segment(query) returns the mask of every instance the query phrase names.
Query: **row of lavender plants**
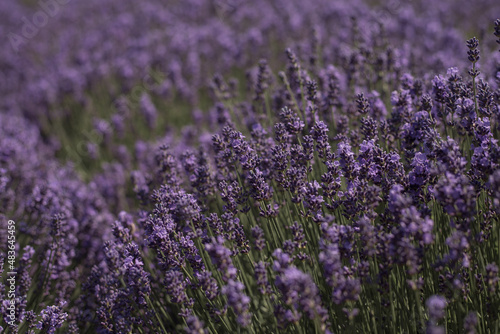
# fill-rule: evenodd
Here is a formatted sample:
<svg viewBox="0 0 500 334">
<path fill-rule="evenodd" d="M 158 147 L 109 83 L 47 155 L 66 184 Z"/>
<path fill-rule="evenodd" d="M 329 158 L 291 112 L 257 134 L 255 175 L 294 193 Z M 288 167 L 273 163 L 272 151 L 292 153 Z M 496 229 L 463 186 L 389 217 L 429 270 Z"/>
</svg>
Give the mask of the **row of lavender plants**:
<svg viewBox="0 0 500 334">
<path fill-rule="evenodd" d="M 115 226 L 111 260 L 117 272 L 94 277 L 100 282 L 117 282 L 129 276 L 127 262 L 135 259 L 134 280 L 116 285 L 132 303 L 122 301 L 109 296 L 97 298 L 109 309 L 105 319 L 126 319 L 123 331 L 149 320 L 147 327 L 163 331 L 183 328 L 189 333 L 245 331 L 252 332 L 424 332 L 493 332 L 499 329 L 498 271 L 500 238 L 498 226 L 499 148 L 497 141 L 499 128 L 498 91 L 494 92 L 478 70 L 478 40 L 474 37 L 466 42 L 470 67 L 463 78 L 456 67 L 426 83 L 405 74 L 397 79 L 399 89 L 390 95 L 392 110 L 388 113 L 378 92 L 357 92 L 359 85 L 349 83 L 349 77 L 333 66 L 304 69 L 294 53 L 287 49 L 288 66 L 274 78 L 265 61 L 259 62 L 252 98 L 242 102 L 220 77 L 215 78 L 212 86 L 218 99 L 216 121 L 221 129 L 210 138 L 199 138 L 198 149 L 182 143 L 181 150 L 162 146 L 157 150 L 155 171 L 134 171 L 134 190 L 146 207 L 135 222 L 129 218 Z M 362 87 L 377 86 L 380 82 L 367 76 Z M 495 34 L 500 35 L 500 21 L 496 22 Z M 168 300 L 168 312 L 161 311 Z M 118 324 L 106 322 L 111 329 Z M 131 308 L 138 312 L 131 318 Z"/>
<path fill-rule="evenodd" d="M 9 218 L 17 221 L 15 324 L 9 324 L 8 283 L 0 283 L 1 330 L 10 333 L 252 333 L 303 333 L 372 332 L 487 333 L 499 331 L 500 199 L 500 147 L 500 60 L 494 38 L 500 43 L 500 21 L 489 27 L 480 40 L 473 38 L 463 43 L 457 29 L 441 29 L 437 19 L 447 10 L 455 10 L 455 19 L 465 15 L 449 4 L 433 13 L 424 1 L 411 8 L 395 3 L 381 13 L 362 4 L 347 6 L 317 0 L 313 5 L 271 3 L 267 17 L 251 6 L 229 2 L 178 4 L 172 16 L 153 1 L 141 9 L 146 17 L 155 13 L 155 20 L 141 23 L 151 36 L 133 38 L 123 51 L 120 42 L 132 27 L 136 7 L 104 2 L 103 22 L 110 13 L 121 13 L 109 28 L 114 34 L 107 45 L 91 23 L 86 41 L 94 46 L 57 51 L 42 44 L 47 38 L 24 40 L 22 54 L 2 56 L 2 72 L 12 83 L 0 86 L 4 98 L 0 118 L 0 223 L 4 232 Z M 169 129 L 172 114 L 161 108 L 176 108 L 180 103 L 193 109 L 191 123 L 179 132 Z M 167 30 L 167 36 L 147 25 L 187 28 L 185 21 L 201 22 L 191 26 L 190 45 L 185 45 Z M 60 162 L 61 152 L 71 152 L 71 134 L 81 143 L 80 126 L 93 130 L 84 150 L 65 157 L 70 162 Z M 58 9 L 76 21 L 86 9 L 83 3 L 74 3 Z M 48 71 L 54 51 L 67 67 L 57 72 Z M 104 105 L 93 89 L 102 80 L 107 91 Z M 268 56 L 246 72 L 234 71 L 230 68 L 254 63 L 259 56 Z M 274 52 L 279 40 L 295 46 L 279 56 Z M 1 233 L 1 263 L 7 259 L 7 233 Z M 60 23 L 51 21 L 39 34 L 54 34 Z M 206 89 L 202 78 L 217 72 Z M 143 82 L 145 65 L 150 70 L 148 82 Z M 305 31 L 300 27 L 315 22 L 315 28 Z M 434 18 L 419 19 L 419 11 Z M 162 136 L 158 141 L 148 141 L 154 134 Z M 74 36 L 69 30 L 62 38 Z"/>
</svg>

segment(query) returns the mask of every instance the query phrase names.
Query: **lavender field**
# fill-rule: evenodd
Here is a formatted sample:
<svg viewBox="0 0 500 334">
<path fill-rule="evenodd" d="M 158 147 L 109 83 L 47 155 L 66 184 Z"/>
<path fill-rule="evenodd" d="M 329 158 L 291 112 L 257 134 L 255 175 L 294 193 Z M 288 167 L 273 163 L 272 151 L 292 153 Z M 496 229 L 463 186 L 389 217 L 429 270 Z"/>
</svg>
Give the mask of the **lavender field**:
<svg viewBox="0 0 500 334">
<path fill-rule="evenodd" d="M 85 0 L 0 0 L 0 176 L 0 333 L 182 333 L 193 334 L 240 333 L 429 333 L 500 333 L 500 0 L 455 1 L 407 0 L 271 0 Z"/>
</svg>

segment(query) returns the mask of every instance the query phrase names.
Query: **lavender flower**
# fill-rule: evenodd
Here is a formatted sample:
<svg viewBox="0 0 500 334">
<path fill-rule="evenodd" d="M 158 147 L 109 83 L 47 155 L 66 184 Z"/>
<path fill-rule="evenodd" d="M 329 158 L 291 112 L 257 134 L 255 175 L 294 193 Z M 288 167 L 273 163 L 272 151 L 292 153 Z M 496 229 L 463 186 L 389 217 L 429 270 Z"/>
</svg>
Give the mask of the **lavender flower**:
<svg viewBox="0 0 500 334">
<path fill-rule="evenodd" d="M 173 270 L 166 273 L 165 278 L 165 288 L 168 294 L 171 298 L 174 303 L 185 304 L 192 304 L 193 301 L 190 300 L 186 292 L 187 284 L 186 279 L 182 273 L 178 271 Z"/>
<path fill-rule="evenodd" d="M 231 258 L 231 251 L 224 246 L 224 238 L 220 237 L 215 238 L 209 243 L 205 244 L 205 249 L 211 257 L 212 261 L 222 273 L 223 277 L 226 282 L 230 280 L 236 280 L 237 270 L 233 265 Z"/>
<path fill-rule="evenodd" d="M 58 306 L 49 306 L 45 308 L 45 309 L 41 311 L 41 319 L 38 324 L 36 328 L 47 332 L 51 334 L 56 333 L 56 330 L 62 326 L 67 318 L 68 314 L 62 311 L 65 304 L 65 302 L 61 302 Z"/>
<path fill-rule="evenodd" d="M 438 322 L 445 317 L 445 309 L 447 305 L 447 301 L 443 296 L 433 295 L 426 300 L 426 305 L 429 317 L 429 321 L 427 325 L 427 333 L 444 333 L 444 327 L 438 326 Z"/>
<path fill-rule="evenodd" d="M 212 273 L 207 271 L 204 271 L 198 275 L 198 279 L 200 283 L 200 285 L 208 299 L 211 300 L 215 299 L 219 294 L 219 288 L 216 279 L 212 277 Z"/>
<path fill-rule="evenodd" d="M 474 312 L 470 312 L 468 313 L 464 320 L 464 327 L 465 333 L 470 334 L 475 334 L 476 332 L 476 327 L 478 323 L 478 319 L 476 313 Z"/>
<path fill-rule="evenodd" d="M 479 41 L 474 37 L 467 41 L 467 46 L 469 49 L 467 52 L 468 57 L 469 61 L 473 63 L 474 64 L 480 59 L 478 47 L 479 45 Z M 474 69 L 472 70 L 471 70 L 469 74 L 473 77 L 477 77 L 479 73 L 479 72 Z"/>
<path fill-rule="evenodd" d="M 370 106 L 368 100 L 364 97 L 365 96 L 361 93 L 357 95 L 356 103 L 357 105 L 357 111 L 361 114 L 365 114 L 369 112 L 369 108 Z"/>
<path fill-rule="evenodd" d="M 295 112 L 286 107 L 282 109 L 280 113 L 280 117 L 285 126 L 286 129 L 290 135 L 294 135 L 300 133 L 303 129 L 305 127 L 305 123 L 299 118 Z"/>
<path fill-rule="evenodd" d="M 500 279 L 499 274 L 499 270 L 497 265 L 493 263 L 491 263 L 486 266 L 487 280 L 488 288 L 491 293 L 495 292 L 497 288 L 497 285 L 499 285 Z"/>
<path fill-rule="evenodd" d="M 191 334 L 204 334 L 209 332 L 204 328 L 204 323 L 197 317 L 193 315 L 189 316 L 186 320 L 187 325 L 185 328 L 186 333 Z"/>
<path fill-rule="evenodd" d="M 439 180 L 435 188 L 435 195 L 437 200 L 441 202 L 447 213 L 453 217 L 457 216 L 467 218 L 472 216 L 475 212 L 476 203 L 475 198 L 474 189 L 472 185 L 470 185 L 468 179 L 463 175 L 456 175 L 449 172 L 446 172 L 444 176 Z"/>
<path fill-rule="evenodd" d="M 264 231 L 258 226 L 256 226 L 251 229 L 252 235 L 255 239 L 255 249 L 259 251 L 263 250 L 266 244 L 265 238 L 264 235 Z"/>
<path fill-rule="evenodd" d="M 317 288 L 310 276 L 306 274 L 294 267 L 286 268 L 281 275 L 277 277 L 276 282 L 277 287 L 283 295 L 284 301 L 293 311 L 299 312 L 305 315 L 310 319 L 318 318 L 322 323 L 322 330 L 325 330 L 326 324 L 324 323 L 326 315 L 326 310 L 322 307 Z"/>
<path fill-rule="evenodd" d="M 313 126 L 311 130 L 311 134 L 314 139 L 316 143 L 316 149 L 318 153 L 319 158 L 324 161 L 328 160 L 330 152 L 330 146 L 328 138 L 328 127 L 324 122 L 320 121 Z"/>
<path fill-rule="evenodd" d="M 243 293 L 244 289 L 244 286 L 241 282 L 230 279 L 227 283 L 222 289 L 222 293 L 226 295 L 228 300 L 228 305 L 232 308 L 236 315 L 238 324 L 243 327 L 246 327 L 250 325 L 251 315 L 249 311 L 250 298 Z"/>
<path fill-rule="evenodd" d="M 255 272 L 256 282 L 259 288 L 259 292 L 264 295 L 269 294 L 273 291 L 272 290 L 270 283 L 268 279 L 267 271 L 268 263 L 261 261 L 259 261 L 255 266 Z"/>
</svg>

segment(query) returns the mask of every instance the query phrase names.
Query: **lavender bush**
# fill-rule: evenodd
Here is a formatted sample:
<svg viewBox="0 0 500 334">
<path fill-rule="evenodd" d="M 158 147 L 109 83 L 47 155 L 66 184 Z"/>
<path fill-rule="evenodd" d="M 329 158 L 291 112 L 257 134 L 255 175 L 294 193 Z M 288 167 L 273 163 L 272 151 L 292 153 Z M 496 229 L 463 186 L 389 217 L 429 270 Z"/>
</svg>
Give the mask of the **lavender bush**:
<svg viewBox="0 0 500 334">
<path fill-rule="evenodd" d="M 500 145 L 500 18 L 500 4 L 494 1 L 465 2 L 397 1 L 386 3 L 375 1 L 270 1 L 244 2 L 236 0 L 195 1 L 96 1 L 77 2 L 50 0 L 23 5 L 10 1 L 0 3 L 0 30 L 6 37 L 0 49 L 0 110 L 0 277 L 0 331 L 7 333 L 494 333 L 500 331 Z M 16 221 L 14 299 L 10 293 L 8 261 L 8 220 Z"/>
</svg>

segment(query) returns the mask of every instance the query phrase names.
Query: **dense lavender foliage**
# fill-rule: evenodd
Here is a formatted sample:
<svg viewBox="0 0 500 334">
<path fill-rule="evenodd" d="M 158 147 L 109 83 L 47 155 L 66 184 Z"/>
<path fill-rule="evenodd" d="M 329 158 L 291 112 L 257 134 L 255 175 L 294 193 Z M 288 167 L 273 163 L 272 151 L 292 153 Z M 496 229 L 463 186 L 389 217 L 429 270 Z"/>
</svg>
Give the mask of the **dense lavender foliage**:
<svg viewBox="0 0 500 334">
<path fill-rule="evenodd" d="M 500 34 L 499 1 L 301 1 L 188 0 L 184 1 L 49 0 L 16 2 L 0 2 L 0 99 L 0 333 L 494 333 L 500 331 Z"/>
</svg>

